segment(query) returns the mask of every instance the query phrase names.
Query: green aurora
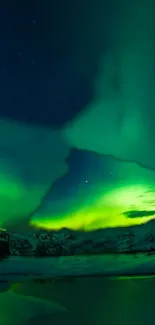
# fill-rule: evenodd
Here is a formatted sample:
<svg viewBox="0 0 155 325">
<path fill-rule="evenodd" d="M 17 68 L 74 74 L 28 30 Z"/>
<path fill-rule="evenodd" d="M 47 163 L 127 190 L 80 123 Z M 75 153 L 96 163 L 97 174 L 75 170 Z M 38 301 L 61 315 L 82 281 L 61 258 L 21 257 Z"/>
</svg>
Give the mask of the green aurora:
<svg viewBox="0 0 155 325">
<path fill-rule="evenodd" d="M 53 229 L 59 229 L 63 227 L 74 229 L 84 229 L 85 231 L 94 230 L 100 228 L 137 225 L 147 222 L 155 218 L 155 172 L 141 167 L 133 163 L 120 162 L 110 157 L 103 158 L 103 156 L 98 156 L 97 159 L 98 166 L 93 172 L 98 177 L 92 176 L 94 177 L 89 176 L 86 184 L 83 178 L 78 179 L 78 189 L 74 195 L 67 197 L 64 195 L 63 199 L 59 197 L 56 199 L 52 193 L 47 202 L 43 205 L 43 209 L 38 210 L 31 220 L 31 225 L 44 228 Z M 108 168 L 106 168 L 106 179 L 104 174 L 105 160 L 106 160 Z M 55 205 L 59 207 L 58 212 L 54 212 Z M 134 217 L 130 217 L 130 215 L 134 210 Z M 63 181 L 58 185 L 64 187 Z M 70 188 L 76 188 L 76 183 Z M 98 162 L 100 159 L 100 165 Z"/>
<path fill-rule="evenodd" d="M 138 225 L 154 218 L 155 204 L 155 163 L 154 144 L 155 134 L 154 123 L 155 119 L 154 108 L 155 103 L 154 99 L 155 81 L 153 70 L 155 54 L 154 29 L 155 31 L 154 11 L 155 5 L 153 0 L 143 1 L 143 4 L 133 0 L 127 1 L 117 3 L 121 13 L 118 21 L 114 19 L 114 24 L 110 26 L 110 31 L 108 30 L 110 37 L 109 47 L 106 53 L 102 56 L 98 65 L 98 73 L 94 81 L 94 98 L 74 121 L 67 124 L 63 131 L 63 135 L 70 147 L 90 151 L 104 156 L 109 155 L 115 159 L 109 159 L 108 164 L 106 182 L 101 171 L 99 181 L 93 183 L 93 187 L 88 196 L 82 189 L 82 185 L 77 194 L 72 201 L 71 207 L 62 213 L 51 215 L 50 205 L 46 209 L 46 203 L 42 212 L 38 212 L 32 217 L 31 224 L 37 226 L 52 228 L 68 227 L 74 229 L 82 228 L 86 230 L 96 229 L 102 227 L 110 227 Z M 98 173 L 98 169 L 91 172 Z M 133 211 L 134 217 L 130 217 Z"/>
<path fill-rule="evenodd" d="M 143 4 L 133 0 L 129 1 L 118 2 L 119 20 L 115 18 L 107 31 L 110 38 L 106 52 L 102 53 L 98 59 L 98 72 L 94 80 L 94 97 L 77 117 L 70 121 L 62 128 L 55 130 L 25 125 L 4 120 L 0 121 L 0 150 L 1 154 L 0 165 L 0 226 L 6 228 L 14 223 L 21 227 L 25 219 L 31 226 L 58 229 L 62 227 L 90 230 L 98 228 L 137 225 L 148 221 L 154 218 L 155 204 L 155 159 L 154 148 L 155 130 L 154 126 L 155 116 L 154 112 L 155 100 L 154 92 L 155 88 L 154 67 L 155 50 L 154 33 L 155 28 L 154 11 L 154 0 L 144 0 Z M 68 184 L 63 188 L 63 177 L 70 177 L 70 166 L 65 162 L 72 149 L 85 152 L 92 155 L 98 154 L 100 169 L 96 166 L 91 168 L 88 177 L 84 175 L 89 167 L 89 161 L 85 169 L 82 177 L 76 172 L 72 185 Z M 63 190 L 57 197 L 53 196 L 52 192 L 58 182 Z M 107 158 L 106 167 L 99 161 Z M 83 163 L 79 160 L 80 169 L 83 170 Z M 94 44 L 92 44 L 91 53 L 93 57 Z M 75 192 L 75 183 L 79 185 Z M 83 45 L 79 40 L 79 47 Z M 69 186 L 71 192 L 67 192 Z"/>
<path fill-rule="evenodd" d="M 94 95 L 92 100 L 81 114 L 73 121 L 68 123 L 64 131 L 64 136 L 72 147 L 80 149 L 93 151 L 100 154 L 111 155 L 119 159 L 136 162 L 146 167 L 155 169 L 155 159 L 154 148 L 155 130 L 154 126 L 155 120 L 155 95 L 154 97 L 155 87 L 154 69 L 155 59 L 155 46 L 154 37 L 155 25 L 154 16 L 155 4 L 153 0 L 144 0 L 143 3 L 134 0 L 128 1 L 128 0 L 118 2 L 118 7 L 121 13 L 116 29 L 116 20 L 111 27 L 111 42 L 106 52 L 102 55 L 98 64 L 98 72 L 94 81 Z"/>
</svg>

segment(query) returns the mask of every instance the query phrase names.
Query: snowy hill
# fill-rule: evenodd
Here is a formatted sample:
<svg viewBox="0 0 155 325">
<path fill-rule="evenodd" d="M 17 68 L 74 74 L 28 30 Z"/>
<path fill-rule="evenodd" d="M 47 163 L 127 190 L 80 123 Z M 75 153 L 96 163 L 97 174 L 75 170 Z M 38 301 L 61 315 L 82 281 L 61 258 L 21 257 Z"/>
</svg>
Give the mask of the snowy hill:
<svg viewBox="0 0 155 325">
<path fill-rule="evenodd" d="M 111 254 L 115 253 L 146 252 L 150 253 L 155 251 L 155 222 L 152 221 L 146 224 L 138 226 L 122 228 L 101 229 L 93 232 L 75 231 L 67 229 L 63 229 L 59 231 L 51 231 L 39 230 L 32 232 L 22 234 L 13 232 L 8 233 L 2 230 L 0 232 L 0 248 L 2 253 L 4 246 L 4 237 L 5 239 L 5 248 L 8 244 L 10 255 L 23 256 L 34 256 L 38 257 L 51 256 L 65 256 L 89 254 L 100 254 L 107 253 Z"/>
</svg>

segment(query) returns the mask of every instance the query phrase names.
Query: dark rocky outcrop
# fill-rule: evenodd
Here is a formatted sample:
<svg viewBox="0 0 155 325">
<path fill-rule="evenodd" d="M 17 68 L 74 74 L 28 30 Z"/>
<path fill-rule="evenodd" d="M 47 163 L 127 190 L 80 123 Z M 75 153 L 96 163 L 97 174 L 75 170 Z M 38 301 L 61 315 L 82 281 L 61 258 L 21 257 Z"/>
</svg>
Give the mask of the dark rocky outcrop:
<svg viewBox="0 0 155 325">
<path fill-rule="evenodd" d="M 10 235 L 6 232 L 2 230 L 0 230 L 0 259 L 6 258 L 6 257 L 10 255 Z"/>
</svg>

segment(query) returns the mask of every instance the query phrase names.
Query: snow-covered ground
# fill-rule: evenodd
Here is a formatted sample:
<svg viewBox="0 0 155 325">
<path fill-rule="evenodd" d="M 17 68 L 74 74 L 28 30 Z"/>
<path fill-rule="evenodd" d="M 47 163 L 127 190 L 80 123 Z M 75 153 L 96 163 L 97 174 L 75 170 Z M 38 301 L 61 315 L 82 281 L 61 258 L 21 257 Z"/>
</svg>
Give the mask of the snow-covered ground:
<svg viewBox="0 0 155 325">
<path fill-rule="evenodd" d="M 68 277 L 91 276 L 108 276 L 131 275 L 136 275 L 151 274 L 155 273 L 155 255 L 139 254 L 135 255 L 129 254 L 104 255 L 80 256 L 60 257 L 44 258 L 24 257 L 10 257 L 0 262 L 0 281 L 6 281 L 17 282 L 31 279 L 36 278 L 45 278 Z"/>
</svg>

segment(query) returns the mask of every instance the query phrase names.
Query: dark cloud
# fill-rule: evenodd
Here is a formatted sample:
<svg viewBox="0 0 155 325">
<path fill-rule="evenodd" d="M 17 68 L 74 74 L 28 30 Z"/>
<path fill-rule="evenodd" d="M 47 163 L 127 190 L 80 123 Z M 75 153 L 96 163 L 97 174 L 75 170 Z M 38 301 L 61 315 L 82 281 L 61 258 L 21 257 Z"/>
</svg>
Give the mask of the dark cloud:
<svg viewBox="0 0 155 325">
<path fill-rule="evenodd" d="M 147 211 L 149 210 L 143 210 L 141 211 L 137 210 L 134 210 L 130 211 L 124 212 L 124 215 L 128 217 L 129 218 L 137 218 L 141 217 L 141 218 L 145 217 L 154 216 L 155 214 L 155 210 Z"/>
</svg>

